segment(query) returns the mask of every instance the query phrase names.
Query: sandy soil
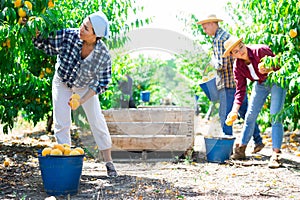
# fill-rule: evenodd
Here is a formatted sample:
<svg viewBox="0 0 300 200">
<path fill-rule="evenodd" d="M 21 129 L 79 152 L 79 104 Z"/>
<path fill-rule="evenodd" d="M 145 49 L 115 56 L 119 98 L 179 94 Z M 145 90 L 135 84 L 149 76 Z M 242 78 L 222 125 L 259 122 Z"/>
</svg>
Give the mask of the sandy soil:
<svg viewBox="0 0 300 200">
<path fill-rule="evenodd" d="M 207 162 L 203 145 L 203 137 L 208 121 L 195 122 L 200 128 L 196 130 L 195 151 L 191 159 L 185 158 L 181 160 L 171 158 L 164 161 L 153 160 L 142 160 L 114 161 L 119 174 L 117 178 L 111 179 L 106 177 L 106 170 L 103 162 L 88 157 L 84 162 L 78 193 L 76 195 L 51 197 L 45 192 L 37 157 L 37 151 L 47 144 L 41 141 L 41 137 L 47 135 L 43 131 L 31 130 L 26 134 L 0 135 L 0 199 L 6 200 L 21 199 L 39 200 L 44 199 L 72 199 L 77 200 L 110 199 L 206 199 L 300 199 L 300 157 L 295 155 L 289 146 L 293 146 L 289 139 L 292 133 L 286 133 L 285 142 L 289 148 L 283 149 L 283 167 L 276 169 L 269 169 L 267 165 L 271 150 L 269 137 L 265 137 L 266 146 L 260 153 L 253 155 L 249 152 L 253 146 L 249 145 L 247 153 L 248 161 L 229 161 L 224 164 L 212 163 Z M 3 160 L 10 160 L 9 166 L 4 167 Z M 236 127 L 236 137 L 240 137 L 239 132 L 240 127 Z M 293 140 L 299 141 L 299 131 Z M 50 134 L 48 144 L 53 142 Z M 268 131 L 263 135 L 269 135 Z"/>
</svg>

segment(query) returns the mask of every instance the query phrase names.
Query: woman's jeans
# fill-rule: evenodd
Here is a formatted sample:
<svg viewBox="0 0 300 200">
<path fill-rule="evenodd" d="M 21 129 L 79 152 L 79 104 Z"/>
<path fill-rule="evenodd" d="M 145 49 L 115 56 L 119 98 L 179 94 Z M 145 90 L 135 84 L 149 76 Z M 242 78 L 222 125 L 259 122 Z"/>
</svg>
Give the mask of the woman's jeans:
<svg viewBox="0 0 300 200">
<path fill-rule="evenodd" d="M 279 113 L 282 109 L 284 104 L 286 94 L 286 90 L 280 87 L 275 84 L 267 86 L 265 82 L 260 84 L 256 81 L 253 85 L 252 91 L 248 108 L 246 115 L 243 129 L 242 134 L 243 132 L 242 143 L 243 145 L 247 145 L 254 132 L 256 120 L 269 94 L 271 94 L 271 100 L 270 113 L 271 115 Z M 275 148 L 280 149 L 282 144 L 283 136 L 283 126 L 281 121 L 276 121 L 272 120 L 272 147 Z"/>
<path fill-rule="evenodd" d="M 220 106 L 219 111 L 219 115 L 221 123 L 221 126 L 225 135 L 232 135 L 233 133 L 232 126 L 227 126 L 225 123 L 227 116 L 232 109 L 233 104 L 234 100 L 234 97 L 236 90 L 235 88 L 227 88 L 219 90 Z M 258 126 L 256 122 L 254 128 L 253 139 L 255 144 L 262 144 L 262 139 L 260 135 L 260 131 Z M 246 95 L 242 105 L 241 106 L 238 113 L 241 118 L 244 119 L 247 111 L 248 104 L 248 100 L 247 95 Z"/>
</svg>

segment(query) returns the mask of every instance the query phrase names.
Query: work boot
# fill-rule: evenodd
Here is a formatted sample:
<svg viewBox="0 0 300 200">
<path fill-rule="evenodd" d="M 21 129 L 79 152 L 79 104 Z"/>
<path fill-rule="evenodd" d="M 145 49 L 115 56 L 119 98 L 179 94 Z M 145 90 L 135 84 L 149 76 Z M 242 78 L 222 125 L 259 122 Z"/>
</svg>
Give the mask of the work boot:
<svg viewBox="0 0 300 200">
<path fill-rule="evenodd" d="M 262 150 L 265 146 L 262 142 L 261 144 L 256 144 L 252 153 L 253 154 L 254 154 Z"/>
<path fill-rule="evenodd" d="M 246 159 L 246 156 L 245 151 L 247 146 L 245 145 L 239 146 L 237 145 L 234 150 L 234 152 L 232 156 L 231 155 L 231 159 L 236 160 L 242 160 Z"/>
</svg>

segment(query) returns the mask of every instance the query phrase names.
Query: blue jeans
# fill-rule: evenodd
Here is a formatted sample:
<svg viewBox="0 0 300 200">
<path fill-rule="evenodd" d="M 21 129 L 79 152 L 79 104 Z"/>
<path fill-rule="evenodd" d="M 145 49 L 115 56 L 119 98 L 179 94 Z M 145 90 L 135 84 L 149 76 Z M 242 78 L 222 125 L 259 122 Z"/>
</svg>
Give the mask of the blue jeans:
<svg viewBox="0 0 300 200">
<path fill-rule="evenodd" d="M 227 126 L 225 123 L 227 116 L 231 110 L 233 105 L 234 99 L 234 97 L 236 90 L 235 88 L 227 88 L 219 90 L 220 106 L 219 111 L 219 115 L 221 123 L 221 126 L 225 135 L 232 135 L 233 133 L 232 126 Z M 255 144 L 262 144 L 262 139 L 260 135 L 260 131 L 257 123 L 255 123 L 254 128 L 253 139 Z M 248 104 L 248 100 L 247 95 L 246 95 L 242 105 L 241 106 L 238 113 L 241 118 L 244 119 L 247 111 Z"/>
<path fill-rule="evenodd" d="M 249 106 L 246 115 L 243 130 L 242 144 L 247 145 L 251 137 L 254 133 L 255 125 L 257 118 L 264 104 L 267 97 L 271 92 L 271 102 L 270 111 L 271 115 L 276 114 L 283 108 L 284 103 L 286 94 L 286 90 L 280 87 L 275 84 L 271 85 L 267 85 L 264 83 L 259 84 L 257 81 L 253 85 Z M 272 144 L 273 148 L 277 148 L 280 149 L 282 144 L 283 136 L 283 126 L 281 121 L 272 121 Z"/>
</svg>

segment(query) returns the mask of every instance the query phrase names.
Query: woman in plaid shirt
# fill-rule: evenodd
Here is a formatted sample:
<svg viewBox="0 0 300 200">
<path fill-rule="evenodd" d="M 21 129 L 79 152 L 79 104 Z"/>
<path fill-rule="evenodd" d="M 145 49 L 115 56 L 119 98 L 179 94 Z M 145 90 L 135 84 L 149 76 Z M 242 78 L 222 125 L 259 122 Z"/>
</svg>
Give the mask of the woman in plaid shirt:
<svg viewBox="0 0 300 200">
<path fill-rule="evenodd" d="M 56 69 L 52 84 L 53 113 L 54 121 L 54 131 L 58 143 L 64 143 L 71 144 L 70 130 L 71 124 L 71 107 L 67 105 L 70 104 L 72 94 L 76 93 L 80 95 L 79 104 L 83 107 L 92 131 L 95 140 L 101 152 L 106 163 L 107 173 L 109 177 L 116 177 L 117 173 L 112 162 L 111 153 L 112 142 L 106 122 L 101 110 L 98 94 L 103 93 L 111 79 L 111 58 L 108 50 L 101 38 L 109 36 L 109 25 L 107 17 L 100 11 L 92 14 L 85 18 L 80 28 L 66 29 L 60 30 L 50 34 L 48 38 L 43 38 L 39 34 L 34 40 L 34 44 L 36 48 L 41 50 L 50 55 L 57 55 Z M 79 107 L 72 107 L 73 111 Z"/>
</svg>

